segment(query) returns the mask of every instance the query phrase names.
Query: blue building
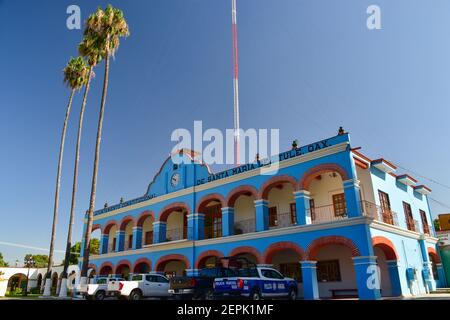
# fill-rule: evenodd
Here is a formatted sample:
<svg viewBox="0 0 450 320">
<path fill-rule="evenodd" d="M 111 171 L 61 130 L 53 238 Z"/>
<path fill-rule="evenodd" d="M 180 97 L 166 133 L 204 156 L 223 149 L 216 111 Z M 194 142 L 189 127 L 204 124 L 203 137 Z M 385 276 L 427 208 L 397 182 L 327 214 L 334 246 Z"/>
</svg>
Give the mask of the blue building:
<svg viewBox="0 0 450 320">
<path fill-rule="evenodd" d="M 257 161 L 218 173 L 212 173 L 207 166 L 194 160 L 191 150 L 181 150 L 178 155 L 185 161 L 176 165 L 170 157 L 165 161 L 149 186 L 144 196 L 95 211 L 93 230 L 101 229 L 100 254 L 90 257 L 91 275 L 127 274 L 135 272 L 161 271 L 167 274 L 194 274 L 203 267 L 214 264 L 221 256 L 244 256 L 258 264 L 269 264 L 298 281 L 299 296 L 308 299 L 315 299 L 354 295 L 362 299 L 378 299 L 382 296 L 408 296 L 428 293 L 438 287 L 446 285 L 436 246 L 438 240 L 435 236 L 427 196 L 431 190 L 406 174 L 396 174 L 396 166 L 384 159 L 371 160 L 352 147 L 347 132 L 327 139 L 281 153 L 270 161 Z M 270 165 L 279 160 L 277 171 Z"/>
</svg>

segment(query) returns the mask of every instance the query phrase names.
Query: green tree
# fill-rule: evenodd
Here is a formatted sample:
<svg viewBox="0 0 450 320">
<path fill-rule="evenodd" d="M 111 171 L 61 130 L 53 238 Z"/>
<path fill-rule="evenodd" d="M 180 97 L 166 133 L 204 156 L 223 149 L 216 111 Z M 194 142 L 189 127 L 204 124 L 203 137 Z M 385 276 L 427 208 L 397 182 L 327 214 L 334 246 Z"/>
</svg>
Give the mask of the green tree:
<svg viewBox="0 0 450 320">
<path fill-rule="evenodd" d="M 77 264 L 78 264 L 79 260 L 79 257 L 81 249 L 81 242 L 77 242 L 71 247 L 69 260 L 68 260 L 70 265 Z M 91 240 L 90 253 L 95 255 L 99 254 L 100 240 L 96 238 L 92 238 Z"/>
<path fill-rule="evenodd" d="M 109 70 L 110 56 L 114 56 L 119 46 L 121 37 L 127 37 L 129 34 L 128 26 L 122 11 L 113 7 L 109 4 L 104 11 L 99 7 L 94 14 L 90 15 L 86 23 L 85 35 L 89 35 L 96 47 L 95 50 L 105 61 L 105 68 L 102 95 L 98 123 L 94 162 L 89 206 L 87 226 L 84 237 L 85 249 L 84 247 L 81 275 L 82 278 L 86 278 L 88 269 L 91 240 L 91 236 L 97 184 L 97 178 L 99 162 L 102 130 L 109 76 Z"/>
<path fill-rule="evenodd" d="M 74 93 L 84 85 L 86 80 L 86 71 L 84 59 L 80 57 L 76 58 L 71 58 L 69 62 L 63 71 L 64 77 L 64 81 L 69 88 L 71 89 L 62 131 L 59 149 L 59 158 L 57 168 L 56 187 L 54 203 L 54 207 L 52 229 L 48 263 L 46 279 L 50 279 L 51 275 L 51 269 L 53 264 L 54 246 L 56 238 L 56 230 L 58 214 L 60 185 L 62 165 L 64 147 L 67 125 L 73 99 Z"/>
<path fill-rule="evenodd" d="M 438 231 L 440 231 L 440 226 L 439 219 L 434 219 L 433 221 L 435 230 Z"/>
<path fill-rule="evenodd" d="M 38 268 L 44 268 L 48 266 L 49 261 L 49 257 L 46 255 L 40 255 L 26 254 L 24 258 L 24 261 L 28 260 L 31 256 L 35 262 L 35 267 Z"/>
<path fill-rule="evenodd" d="M 0 253 L 0 267 L 9 267 L 9 265 L 4 259 L 2 253 Z"/>
</svg>

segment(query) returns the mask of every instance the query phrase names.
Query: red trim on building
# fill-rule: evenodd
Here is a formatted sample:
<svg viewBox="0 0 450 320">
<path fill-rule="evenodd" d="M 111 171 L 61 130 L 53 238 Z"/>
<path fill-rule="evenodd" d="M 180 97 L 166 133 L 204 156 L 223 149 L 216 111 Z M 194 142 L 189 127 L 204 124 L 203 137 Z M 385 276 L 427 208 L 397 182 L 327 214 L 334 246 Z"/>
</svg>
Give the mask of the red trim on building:
<svg viewBox="0 0 450 320">
<path fill-rule="evenodd" d="M 92 228 L 91 232 L 93 232 L 97 230 L 98 229 L 102 230 L 101 229 L 101 225 L 100 224 L 96 224 L 92 226 Z"/>
<path fill-rule="evenodd" d="M 110 262 L 106 262 L 102 263 L 102 264 L 99 269 L 99 275 L 108 275 L 108 273 L 105 273 L 103 269 L 105 268 L 109 268 L 111 272 L 111 274 L 113 273 L 114 269 L 113 264 Z"/>
<path fill-rule="evenodd" d="M 125 231 L 126 227 L 130 221 L 131 222 L 133 223 L 133 228 L 135 225 L 133 216 L 127 216 L 122 219 L 121 220 L 120 225 L 120 229 L 121 231 Z"/>
<path fill-rule="evenodd" d="M 140 258 L 134 262 L 133 268 L 133 272 L 135 273 L 137 272 L 136 269 L 139 265 L 144 264 L 148 265 L 149 269 L 148 269 L 149 271 L 152 270 L 152 264 L 150 260 L 146 258 Z"/>
<path fill-rule="evenodd" d="M 385 237 L 381 236 L 377 236 L 373 238 L 372 239 L 372 245 L 374 248 L 377 247 L 381 249 L 385 255 L 387 261 L 388 260 L 399 260 L 399 257 L 396 251 L 394 244 L 390 240 Z"/>
<path fill-rule="evenodd" d="M 195 212 L 198 213 L 203 212 L 203 211 L 208 204 L 212 201 L 216 201 L 220 202 L 221 206 L 221 207 L 225 207 L 226 200 L 225 199 L 221 194 L 217 193 L 213 193 L 203 196 L 198 202 Z"/>
<path fill-rule="evenodd" d="M 231 190 L 228 194 L 226 200 L 226 206 L 229 207 L 234 207 L 236 201 L 239 197 L 243 195 L 246 196 L 254 196 L 256 200 L 258 196 L 258 191 L 255 187 L 248 185 L 242 185 Z"/>
<path fill-rule="evenodd" d="M 311 182 L 319 175 L 330 172 L 337 172 L 341 177 L 343 181 L 350 180 L 346 170 L 342 167 L 336 164 L 328 163 L 326 164 L 321 164 L 313 167 L 306 171 L 303 175 L 301 179 L 298 184 L 298 190 L 308 190 Z"/>
<path fill-rule="evenodd" d="M 263 199 L 267 200 L 268 196 L 269 193 L 272 188 L 284 183 L 288 183 L 291 184 L 295 192 L 297 189 L 297 180 L 293 177 L 289 175 L 279 175 L 281 176 L 276 176 L 270 179 L 263 184 L 260 188 L 258 194 L 258 199 Z"/>
<path fill-rule="evenodd" d="M 166 264 L 167 263 L 171 261 L 181 261 L 185 263 L 186 267 L 186 269 L 189 269 L 190 267 L 189 259 L 185 256 L 180 254 L 171 254 L 160 257 L 155 264 L 155 271 L 164 271 L 162 270 Z"/>
<path fill-rule="evenodd" d="M 132 267 L 132 265 L 130 261 L 126 259 L 122 259 L 124 260 L 120 260 L 116 265 L 114 273 L 117 274 L 119 274 L 119 268 L 123 267 L 124 266 L 128 266 L 131 273 Z"/>
<path fill-rule="evenodd" d="M 221 258 L 224 257 L 223 253 L 219 251 L 215 250 L 209 250 L 205 251 L 198 256 L 196 261 L 195 264 L 195 268 L 198 269 L 201 267 L 201 263 L 205 260 L 211 257 Z"/>
<path fill-rule="evenodd" d="M 95 264 L 88 264 L 88 270 L 91 269 L 93 269 L 94 272 L 97 273 L 96 270 L 97 268 Z"/>
<path fill-rule="evenodd" d="M 190 209 L 188 205 L 186 203 L 182 202 L 175 202 L 164 207 L 160 212 L 159 217 L 159 221 L 167 222 L 167 219 L 170 214 L 174 211 L 187 211 L 187 214 L 190 214 Z"/>
<path fill-rule="evenodd" d="M 300 246 L 293 242 L 288 241 L 284 241 L 282 242 L 278 242 L 271 245 L 265 250 L 264 254 L 264 258 L 265 263 L 271 264 L 272 262 L 273 256 L 278 252 L 286 250 L 292 250 L 296 252 L 300 257 L 300 260 L 306 260 L 307 256 L 305 252 Z"/>
<path fill-rule="evenodd" d="M 116 226 L 118 226 L 117 222 L 115 220 L 111 220 L 107 222 L 103 230 L 103 234 L 105 235 L 109 235 L 109 232 L 111 228 L 115 225 Z"/>
<path fill-rule="evenodd" d="M 341 245 L 345 246 L 350 249 L 353 257 L 360 256 L 360 252 L 358 247 L 354 243 L 352 240 L 341 236 L 325 236 L 316 239 L 311 242 L 308 247 L 307 252 L 308 260 L 316 260 L 318 252 L 324 247 L 328 245 L 336 244 L 337 245 Z"/>
<path fill-rule="evenodd" d="M 356 157 L 353 157 L 354 161 L 355 161 L 355 165 L 356 165 L 363 169 L 368 169 L 369 167 L 369 165 L 365 162 L 364 162 Z"/>
<path fill-rule="evenodd" d="M 251 254 L 255 256 L 258 264 L 262 264 L 263 262 L 264 261 L 262 256 L 258 250 L 253 247 L 247 246 L 241 246 L 243 247 L 238 247 L 232 250 L 229 254 L 229 256 L 235 256 L 243 254 Z"/>
<path fill-rule="evenodd" d="M 385 163 L 394 169 L 398 169 L 397 168 L 393 163 L 389 161 L 384 159 L 385 158 L 379 158 L 371 161 L 373 162 L 371 163 L 383 162 Z"/>
<path fill-rule="evenodd" d="M 428 254 L 434 257 L 435 262 L 437 263 L 441 263 L 441 260 L 436 250 L 436 249 L 429 247 L 427 249 Z"/>
<path fill-rule="evenodd" d="M 139 215 L 139 216 L 137 220 L 136 226 L 141 227 L 143 227 L 142 226 L 144 222 L 147 217 L 153 217 L 153 218 L 155 222 L 155 216 L 153 212 L 154 211 L 147 210 L 143 212 Z"/>
</svg>

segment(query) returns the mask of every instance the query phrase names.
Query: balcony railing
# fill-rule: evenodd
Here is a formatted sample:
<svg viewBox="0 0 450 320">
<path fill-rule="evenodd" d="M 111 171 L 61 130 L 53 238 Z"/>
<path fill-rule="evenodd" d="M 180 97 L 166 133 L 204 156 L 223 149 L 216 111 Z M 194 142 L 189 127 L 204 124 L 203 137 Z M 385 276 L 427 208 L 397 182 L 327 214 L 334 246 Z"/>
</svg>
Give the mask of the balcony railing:
<svg viewBox="0 0 450 320">
<path fill-rule="evenodd" d="M 245 220 L 235 221 L 234 228 L 234 233 L 235 235 L 240 234 L 242 234 L 254 232 L 256 231 L 256 223 L 255 219 L 249 219 Z"/>
<path fill-rule="evenodd" d="M 289 212 L 287 213 L 283 213 L 277 214 L 277 216 L 273 219 L 274 220 L 269 222 L 269 228 L 271 229 L 275 229 L 288 227 L 292 226 L 297 225 L 297 217 Z"/>
<path fill-rule="evenodd" d="M 323 206 L 311 208 L 307 210 L 307 216 L 311 217 L 311 220 L 312 224 L 316 224 L 343 220 L 347 218 L 347 211 L 346 209 L 341 211 L 342 212 L 336 212 L 333 205 L 325 205 L 327 206 Z"/>
<path fill-rule="evenodd" d="M 115 252 L 115 248 L 116 249 L 114 245 L 113 244 L 109 244 L 108 247 L 108 252 L 107 250 L 108 253 L 113 252 Z"/>
<path fill-rule="evenodd" d="M 187 238 L 188 230 L 187 228 L 173 228 L 175 229 L 170 229 L 166 230 L 166 242 L 181 240 L 185 239 Z"/>
<path fill-rule="evenodd" d="M 408 230 L 418 232 L 420 232 L 419 222 L 417 220 L 413 219 L 407 219 L 407 222 L 406 220 Z"/>
<path fill-rule="evenodd" d="M 363 214 L 364 215 L 372 218 L 378 221 L 397 226 L 399 226 L 397 213 L 391 210 L 384 210 L 379 206 L 373 203 L 366 201 L 361 201 L 361 206 Z"/>
<path fill-rule="evenodd" d="M 222 229 L 220 224 L 220 226 L 216 225 L 217 226 L 208 226 L 204 228 L 204 239 L 209 239 L 222 237 Z"/>
</svg>

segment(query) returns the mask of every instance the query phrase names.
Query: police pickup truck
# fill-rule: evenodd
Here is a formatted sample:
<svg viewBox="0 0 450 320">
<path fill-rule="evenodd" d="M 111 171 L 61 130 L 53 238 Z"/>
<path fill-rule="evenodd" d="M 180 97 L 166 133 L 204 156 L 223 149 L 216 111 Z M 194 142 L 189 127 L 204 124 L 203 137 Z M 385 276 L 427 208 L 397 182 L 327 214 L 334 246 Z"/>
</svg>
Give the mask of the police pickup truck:
<svg viewBox="0 0 450 320">
<path fill-rule="evenodd" d="M 285 277 L 277 270 L 269 267 L 253 265 L 247 260 L 247 266 L 236 268 L 237 276 L 216 278 L 213 285 L 215 298 L 221 298 L 242 297 L 249 298 L 253 300 L 260 300 L 263 298 L 283 298 L 293 300 L 297 299 L 297 284 L 294 279 Z M 236 258 L 231 258 L 227 257 L 221 259 L 230 259 L 235 260 Z M 244 258 L 237 258 L 240 259 L 246 259 Z"/>
</svg>

